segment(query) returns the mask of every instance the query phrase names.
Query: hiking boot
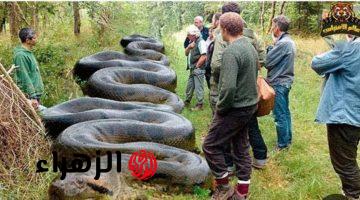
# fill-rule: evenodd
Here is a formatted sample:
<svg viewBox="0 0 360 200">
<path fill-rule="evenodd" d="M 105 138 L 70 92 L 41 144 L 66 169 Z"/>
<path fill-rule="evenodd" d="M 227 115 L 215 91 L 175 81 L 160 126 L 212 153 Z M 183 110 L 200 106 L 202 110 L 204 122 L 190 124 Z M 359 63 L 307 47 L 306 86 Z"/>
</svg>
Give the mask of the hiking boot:
<svg viewBox="0 0 360 200">
<path fill-rule="evenodd" d="M 266 165 L 267 161 L 267 159 L 255 159 L 254 157 L 252 164 L 252 166 L 256 169 L 264 169 Z"/>
<path fill-rule="evenodd" d="M 193 108 L 190 110 L 195 111 L 203 110 L 203 104 L 198 104 Z"/>
<path fill-rule="evenodd" d="M 234 188 L 234 194 L 231 199 L 232 200 L 243 200 L 247 199 L 248 194 L 249 190 L 249 184 L 247 183 L 237 183 Z"/>
<path fill-rule="evenodd" d="M 227 200 L 231 199 L 234 194 L 234 188 L 229 186 L 230 185 L 223 186 L 225 185 L 219 185 L 217 186 L 216 186 L 215 190 L 211 198 L 211 200 Z"/>
<path fill-rule="evenodd" d="M 236 189 L 235 187 L 234 192 L 233 196 L 229 199 L 234 200 L 246 200 L 247 199 L 247 195 L 240 194 Z"/>
<path fill-rule="evenodd" d="M 228 176 L 230 177 L 235 175 L 235 166 L 228 166 L 227 168 Z"/>
</svg>

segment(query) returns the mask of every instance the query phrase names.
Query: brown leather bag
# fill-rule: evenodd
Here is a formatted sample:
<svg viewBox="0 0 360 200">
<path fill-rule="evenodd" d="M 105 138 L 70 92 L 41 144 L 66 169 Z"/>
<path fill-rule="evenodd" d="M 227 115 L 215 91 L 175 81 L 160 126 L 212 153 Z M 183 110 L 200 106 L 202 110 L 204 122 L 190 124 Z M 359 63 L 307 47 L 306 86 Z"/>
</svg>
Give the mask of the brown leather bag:
<svg viewBox="0 0 360 200">
<path fill-rule="evenodd" d="M 258 109 L 257 116 L 259 117 L 267 115 L 272 111 L 274 107 L 275 97 L 275 93 L 274 89 L 270 86 L 262 76 L 258 76 L 257 80 L 258 94 L 259 101 L 258 104 Z"/>
</svg>

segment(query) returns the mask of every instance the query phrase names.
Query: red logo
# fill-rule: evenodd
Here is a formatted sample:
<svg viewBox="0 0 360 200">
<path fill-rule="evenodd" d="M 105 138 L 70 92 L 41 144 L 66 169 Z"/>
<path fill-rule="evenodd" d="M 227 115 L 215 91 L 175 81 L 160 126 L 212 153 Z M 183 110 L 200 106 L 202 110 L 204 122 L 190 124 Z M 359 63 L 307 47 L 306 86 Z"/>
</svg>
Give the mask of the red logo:
<svg viewBox="0 0 360 200">
<path fill-rule="evenodd" d="M 131 172 L 132 176 L 133 176 L 140 180 L 146 180 L 152 177 L 155 173 L 157 169 L 157 162 L 156 158 L 152 152 L 148 152 L 145 150 L 139 150 L 141 151 L 133 152 L 131 156 L 128 163 L 128 168 Z"/>
</svg>

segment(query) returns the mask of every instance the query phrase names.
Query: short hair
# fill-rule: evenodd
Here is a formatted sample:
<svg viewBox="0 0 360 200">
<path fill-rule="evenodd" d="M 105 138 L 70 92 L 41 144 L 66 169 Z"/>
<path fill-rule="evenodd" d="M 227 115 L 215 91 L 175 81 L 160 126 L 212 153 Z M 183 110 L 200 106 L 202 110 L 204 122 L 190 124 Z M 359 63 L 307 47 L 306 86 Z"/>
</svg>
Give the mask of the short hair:
<svg viewBox="0 0 360 200">
<path fill-rule="evenodd" d="M 194 20 L 199 19 L 202 23 L 203 21 L 203 17 L 201 16 L 196 16 L 194 19 Z"/>
<path fill-rule="evenodd" d="M 234 12 L 238 14 L 241 14 L 242 10 L 238 3 L 234 2 L 229 2 L 225 4 L 222 7 L 222 14 L 229 12 Z"/>
<path fill-rule="evenodd" d="M 237 36 L 241 34 L 242 34 L 244 25 L 243 20 L 239 14 L 234 12 L 229 12 L 222 15 L 221 14 L 220 21 L 220 27 L 224 29 L 232 36 Z"/>
<path fill-rule="evenodd" d="M 22 28 L 19 32 L 19 37 L 22 43 L 26 42 L 26 39 L 33 39 L 31 38 L 35 37 L 36 32 L 31 28 Z"/>
<path fill-rule="evenodd" d="M 219 20 L 221 15 L 221 13 L 215 13 L 214 16 L 215 20 Z"/>
<path fill-rule="evenodd" d="M 194 36 L 199 37 L 201 33 L 199 29 L 194 25 L 190 25 L 187 30 L 187 34 L 190 35 L 196 35 Z"/>
<path fill-rule="evenodd" d="M 280 16 L 277 16 L 272 20 L 275 25 L 281 30 L 279 31 L 286 32 L 289 30 L 290 21 L 285 17 L 287 16 L 282 15 L 278 15 Z"/>
</svg>

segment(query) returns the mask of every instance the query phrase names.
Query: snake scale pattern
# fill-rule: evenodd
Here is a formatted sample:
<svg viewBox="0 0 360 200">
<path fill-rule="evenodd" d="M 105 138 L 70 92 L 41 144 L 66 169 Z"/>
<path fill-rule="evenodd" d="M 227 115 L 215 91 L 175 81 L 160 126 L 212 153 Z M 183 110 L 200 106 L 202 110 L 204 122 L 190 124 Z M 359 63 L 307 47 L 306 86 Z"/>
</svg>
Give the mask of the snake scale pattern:
<svg viewBox="0 0 360 200">
<path fill-rule="evenodd" d="M 108 173 L 102 175 L 98 181 L 93 179 L 95 172 L 93 164 L 88 172 L 80 173 L 71 173 L 63 180 L 55 179 L 49 189 L 49 195 L 51 199 L 97 199 L 104 196 L 111 199 L 122 199 L 124 186 L 123 175 L 130 174 L 127 168 L 127 163 L 131 154 L 142 149 L 153 152 L 158 161 L 158 168 L 153 178 L 160 177 L 164 178 L 172 183 L 190 185 L 203 183 L 209 176 L 209 168 L 204 158 L 190 151 L 195 150 L 195 133 L 191 122 L 179 114 L 184 106 L 183 101 L 174 93 L 176 86 L 176 74 L 169 66 L 169 59 L 164 54 L 164 45 L 156 39 L 139 35 L 132 35 L 121 39 L 120 44 L 125 50 L 126 54 L 115 51 L 104 51 L 80 59 L 76 64 L 73 71 L 76 80 L 87 97 L 75 99 L 54 106 L 44 111 L 43 118 L 48 135 L 54 139 L 53 148 L 60 156 L 70 158 L 76 153 L 87 154 L 93 158 L 92 163 L 94 162 L 97 150 L 105 161 L 106 151 L 114 152 L 119 150 L 122 154 L 121 161 L 122 173 L 113 172 L 115 167 Z"/>
</svg>

